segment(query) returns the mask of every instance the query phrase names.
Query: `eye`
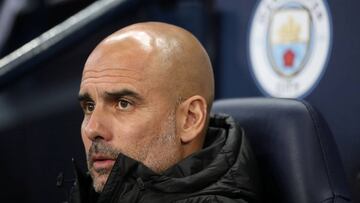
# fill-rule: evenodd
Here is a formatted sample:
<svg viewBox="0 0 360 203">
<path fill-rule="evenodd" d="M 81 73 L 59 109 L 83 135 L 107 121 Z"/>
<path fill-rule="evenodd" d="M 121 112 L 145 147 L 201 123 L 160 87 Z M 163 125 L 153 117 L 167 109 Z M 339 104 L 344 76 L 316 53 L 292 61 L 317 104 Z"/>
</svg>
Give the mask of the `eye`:
<svg viewBox="0 0 360 203">
<path fill-rule="evenodd" d="M 118 105 L 117 107 L 121 110 L 129 110 L 129 108 L 130 108 L 132 104 L 128 101 L 123 99 L 122 99 L 118 101 Z"/>
<path fill-rule="evenodd" d="M 83 109 L 85 114 L 89 114 L 93 112 L 95 108 L 95 104 L 92 102 L 85 102 L 83 106 Z"/>
</svg>

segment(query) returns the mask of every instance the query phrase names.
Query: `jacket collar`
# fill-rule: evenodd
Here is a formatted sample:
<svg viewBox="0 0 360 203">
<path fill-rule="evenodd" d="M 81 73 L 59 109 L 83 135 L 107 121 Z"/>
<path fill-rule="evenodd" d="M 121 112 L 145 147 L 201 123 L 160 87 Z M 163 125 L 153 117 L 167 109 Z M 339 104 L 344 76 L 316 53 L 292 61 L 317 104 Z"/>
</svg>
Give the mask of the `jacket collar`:
<svg viewBox="0 0 360 203">
<path fill-rule="evenodd" d="M 239 147 L 241 140 L 235 137 L 238 133 L 233 120 L 228 117 L 221 116 L 217 116 L 211 119 L 204 146 L 202 150 L 188 157 L 161 174 L 157 174 L 141 163 L 123 154 L 119 154 L 103 190 L 99 197 L 99 202 L 111 202 L 112 198 L 119 196 L 124 191 L 122 188 L 125 183 L 137 184 L 141 187 L 151 187 L 162 192 L 169 193 L 179 192 L 184 193 L 195 191 L 219 180 L 229 169 L 234 163 L 238 152 L 235 150 Z M 189 187 L 190 184 L 195 187 Z"/>
</svg>

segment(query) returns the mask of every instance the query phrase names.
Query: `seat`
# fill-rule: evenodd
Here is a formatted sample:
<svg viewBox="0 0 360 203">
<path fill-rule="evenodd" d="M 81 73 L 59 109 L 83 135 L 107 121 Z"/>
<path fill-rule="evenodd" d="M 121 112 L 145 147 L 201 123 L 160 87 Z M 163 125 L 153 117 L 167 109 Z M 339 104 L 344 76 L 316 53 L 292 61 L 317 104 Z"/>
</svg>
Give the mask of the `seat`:
<svg viewBox="0 0 360 203">
<path fill-rule="evenodd" d="M 309 203 L 335 203 L 350 202 L 350 198 L 349 191 L 342 164 L 333 136 L 325 121 L 317 111 L 308 103 L 304 101 L 288 99 L 262 98 L 235 98 L 220 100 L 214 102 L 212 113 L 224 113 L 233 116 L 240 126 L 244 128 L 257 159 L 263 184 L 263 192 L 264 202 Z"/>
</svg>

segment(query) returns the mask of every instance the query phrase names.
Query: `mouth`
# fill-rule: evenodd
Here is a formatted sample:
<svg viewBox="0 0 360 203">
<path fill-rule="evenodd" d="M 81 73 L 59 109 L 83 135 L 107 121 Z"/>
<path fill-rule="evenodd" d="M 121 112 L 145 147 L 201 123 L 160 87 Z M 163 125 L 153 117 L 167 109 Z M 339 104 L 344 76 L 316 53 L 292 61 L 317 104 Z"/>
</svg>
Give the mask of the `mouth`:
<svg viewBox="0 0 360 203">
<path fill-rule="evenodd" d="M 115 159 L 111 157 L 107 156 L 99 155 L 94 155 L 91 160 L 92 161 L 92 165 L 95 170 L 110 169 L 114 165 L 115 161 Z"/>
</svg>

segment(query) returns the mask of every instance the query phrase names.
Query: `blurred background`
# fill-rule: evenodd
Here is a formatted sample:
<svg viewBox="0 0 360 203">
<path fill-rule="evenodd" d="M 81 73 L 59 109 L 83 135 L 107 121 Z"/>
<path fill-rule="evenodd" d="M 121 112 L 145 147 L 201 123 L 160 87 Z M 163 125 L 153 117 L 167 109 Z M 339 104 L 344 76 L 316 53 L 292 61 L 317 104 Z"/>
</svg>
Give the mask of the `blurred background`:
<svg viewBox="0 0 360 203">
<path fill-rule="evenodd" d="M 37 0 L 0 0 L 0 141 L 1 202 L 32 202 L 37 203 L 66 202 L 73 175 L 72 157 L 85 171 L 85 158 L 80 135 L 80 126 L 82 114 L 77 98 L 83 65 L 90 52 L 104 37 L 129 24 L 145 21 L 159 21 L 171 23 L 188 29 L 203 43 L 212 60 L 216 83 L 216 99 L 235 97 L 284 97 L 304 99 L 316 107 L 326 119 L 335 137 L 347 177 L 350 188 L 355 202 L 360 202 L 360 70 L 360 39 L 359 13 L 360 2 L 355 0 L 333 1 L 317 1 L 295 0 L 290 4 L 283 0 L 265 0 L 259 1 L 237 0 Z"/>
</svg>

